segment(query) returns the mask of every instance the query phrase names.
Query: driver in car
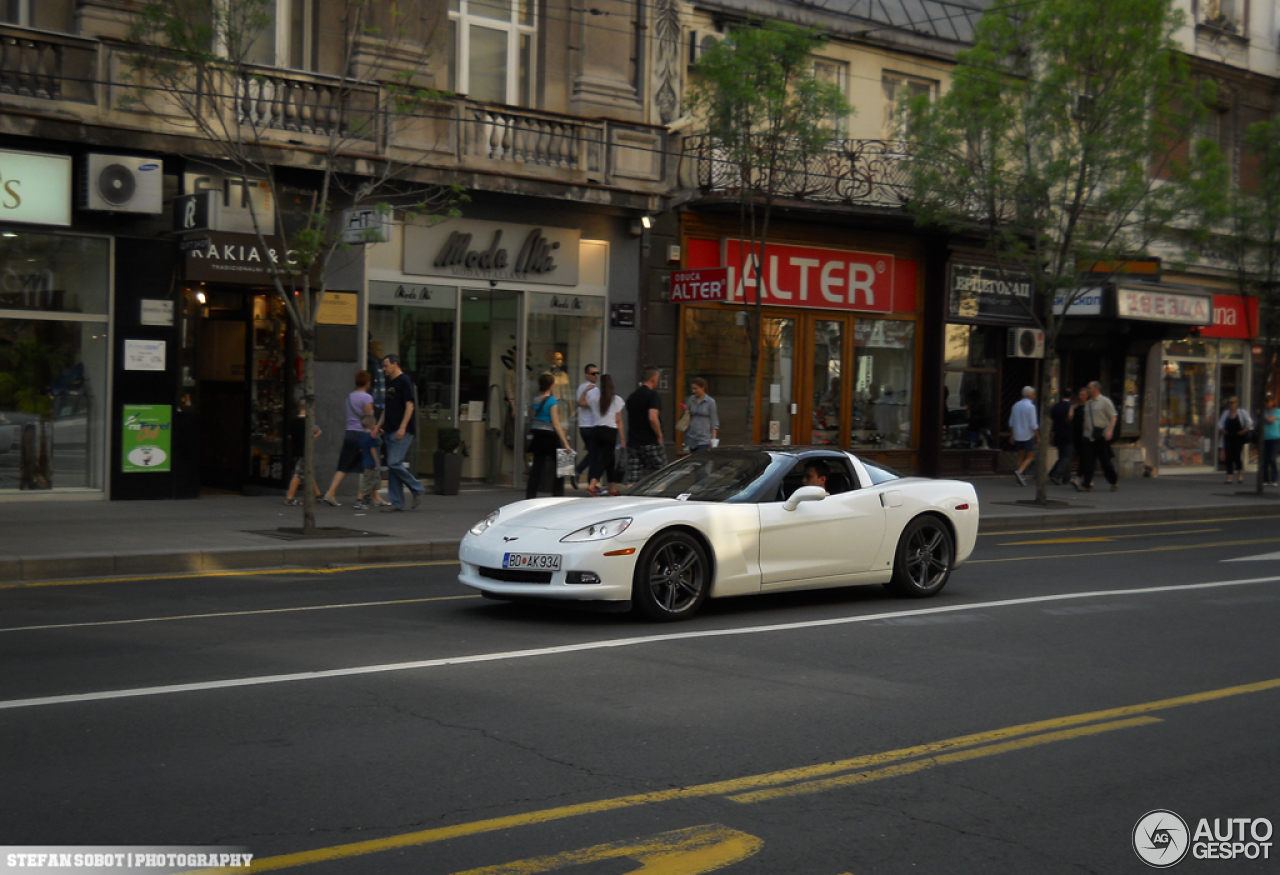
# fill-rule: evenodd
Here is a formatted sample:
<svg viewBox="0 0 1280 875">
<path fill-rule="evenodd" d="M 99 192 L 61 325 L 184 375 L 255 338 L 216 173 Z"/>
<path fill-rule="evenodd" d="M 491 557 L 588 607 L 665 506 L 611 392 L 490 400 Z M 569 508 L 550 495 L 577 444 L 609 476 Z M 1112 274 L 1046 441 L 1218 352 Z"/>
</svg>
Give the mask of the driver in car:
<svg viewBox="0 0 1280 875">
<path fill-rule="evenodd" d="M 804 476 L 802 482 L 802 486 L 819 486 L 826 490 L 829 471 L 827 463 L 820 459 L 808 461 L 805 466 Z"/>
</svg>

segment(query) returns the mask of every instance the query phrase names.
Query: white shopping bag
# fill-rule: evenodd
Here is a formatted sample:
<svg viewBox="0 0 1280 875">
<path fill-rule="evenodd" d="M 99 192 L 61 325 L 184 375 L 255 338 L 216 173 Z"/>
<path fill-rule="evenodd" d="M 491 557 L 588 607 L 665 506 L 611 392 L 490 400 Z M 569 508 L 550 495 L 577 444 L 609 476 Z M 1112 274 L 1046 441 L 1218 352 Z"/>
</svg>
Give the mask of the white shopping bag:
<svg viewBox="0 0 1280 875">
<path fill-rule="evenodd" d="M 572 450 L 558 449 L 557 451 L 555 476 L 559 477 L 572 476 L 574 472 L 576 452 Z"/>
</svg>

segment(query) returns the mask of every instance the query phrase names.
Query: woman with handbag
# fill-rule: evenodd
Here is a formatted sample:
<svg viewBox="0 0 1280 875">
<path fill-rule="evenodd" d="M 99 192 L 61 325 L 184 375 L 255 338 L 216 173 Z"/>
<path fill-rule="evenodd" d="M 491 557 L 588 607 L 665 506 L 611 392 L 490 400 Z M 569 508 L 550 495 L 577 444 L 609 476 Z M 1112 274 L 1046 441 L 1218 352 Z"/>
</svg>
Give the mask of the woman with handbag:
<svg viewBox="0 0 1280 875">
<path fill-rule="evenodd" d="M 1224 459 L 1226 467 L 1226 483 L 1230 485 L 1233 471 L 1237 474 L 1237 483 L 1243 484 L 1243 470 L 1242 451 L 1249 438 L 1249 433 L 1253 425 L 1248 411 L 1239 408 L 1238 400 L 1235 396 L 1228 398 L 1227 407 L 1219 420 L 1219 430 L 1224 451 Z"/>
<path fill-rule="evenodd" d="M 718 442 L 719 420 L 715 399 L 707 394 L 708 383 L 705 379 L 698 377 L 692 380 L 691 385 L 692 394 L 686 399 L 685 429 L 684 446 L 691 454 L 708 449 Z"/>
<path fill-rule="evenodd" d="M 554 474 L 557 463 L 557 449 L 570 450 L 570 445 L 560 422 L 557 399 L 552 394 L 556 380 L 552 374 L 544 374 L 539 377 L 539 394 L 532 403 L 530 413 L 532 441 L 531 446 L 532 460 L 526 488 L 526 499 L 535 498 L 546 465 L 550 465 Z M 552 496 L 559 497 L 564 496 L 564 480 L 558 476 L 552 476 Z"/>
<path fill-rule="evenodd" d="M 624 399 L 617 395 L 611 375 L 603 374 L 599 381 L 599 385 L 587 391 L 586 398 L 595 422 L 593 439 L 595 443 L 596 456 L 590 467 L 588 493 L 593 496 L 601 495 L 599 483 L 602 476 L 607 474 L 610 481 L 610 494 L 617 494 L 619 479 L 615 479 L 615 448 L 623 432 L 621 415 L 625 405 Z M 621 443 L 625 450 L 625 437 Z"/>
</svg>

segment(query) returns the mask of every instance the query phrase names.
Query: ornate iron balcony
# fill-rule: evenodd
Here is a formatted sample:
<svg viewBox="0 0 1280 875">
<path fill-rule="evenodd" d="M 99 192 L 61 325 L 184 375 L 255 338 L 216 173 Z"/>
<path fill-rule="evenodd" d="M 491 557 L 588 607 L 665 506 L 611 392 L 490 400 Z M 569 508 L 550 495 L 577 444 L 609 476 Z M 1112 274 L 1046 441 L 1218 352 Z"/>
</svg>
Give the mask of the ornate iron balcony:
<svg viewBox="0 0 1280 875">
<path fill-rule="evenodd" d="M 910 160 L 909 144 L 905 141 L 843 139 L 834 141 L 819 155 L 806 161 L 785 162 L 775 194 L 783 198 L 833 204 L 902 208 L 908 199 L 909 189 L 906 161 Z M 682 188 L 696 190 L 704 194 L 736 193 L 741 185 L 739 169 L 730 163 L 718 140 L 703 134 L 684 138 L 679 179 Z M 763 172 L 750 180 L 751 188 L 763 189 Z"/>
</svg>

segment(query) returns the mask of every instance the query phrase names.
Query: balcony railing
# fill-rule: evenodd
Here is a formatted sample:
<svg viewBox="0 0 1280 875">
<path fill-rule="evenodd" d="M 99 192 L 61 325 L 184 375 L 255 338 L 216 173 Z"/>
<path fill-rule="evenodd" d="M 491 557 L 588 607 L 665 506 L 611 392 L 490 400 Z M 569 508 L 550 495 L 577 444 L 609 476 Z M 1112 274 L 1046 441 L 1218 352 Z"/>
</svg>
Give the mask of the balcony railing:
<svg viewBox="0 0 1280 875">
<path fill-rule="evenodd" d="M 235 104 L 238 122 L 256 127 L 325 136 L 336 133 L 340 136 L 368 140 L 376 139 L 377 87 L 370 85 L 354 85 L 341 79 L 263 68 L 240 73 L 235 80 Z"/>
<path fill-rule="evenodd" d="M 97 41 L 14 27 L 0 26 L 0 92 L 4 93 L 50 100 L 65 100 L 90 104 L 96 102 L 97 56 Z"/>
<path fill-rule="evenodd" d="M 807 160 L 785 161 L 775 193 L 779 197 L 823 203 L 901 208 L 906 202 L 910 191 L 907 163 L 910 158 L 908 144 L 902 141 L 844 139 L 833 142 L 818 155 Z M 681 155 L 680 182 L 681 188 L 696 190 L 704 194 L 735 193 L 742 185 L 738 167 L 731 163 L 716 139 L 703 135 L 685 137 Z M 753 189 L 761 190 L 765 182 L 762 173 L 748 182 Z"/>
<path fill-rule="evenodd" d="M 602 174 L 605 136 L 605 123 L 504 106 L 498 106 L 464 100 L 460 108 L 462 125 L 461 152 L 465 156 L 552 168 L 575 169 L 593 176 Z"/>
</svg>

